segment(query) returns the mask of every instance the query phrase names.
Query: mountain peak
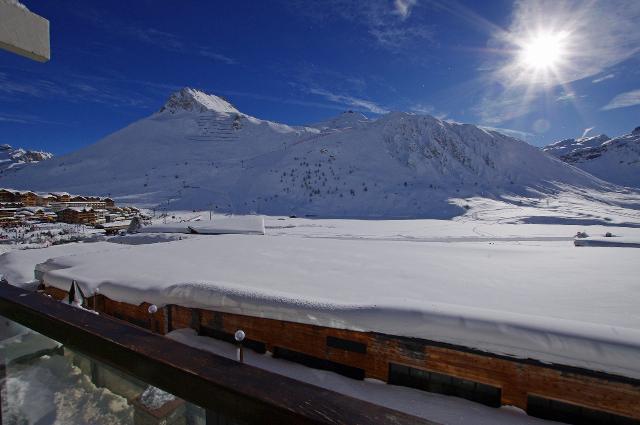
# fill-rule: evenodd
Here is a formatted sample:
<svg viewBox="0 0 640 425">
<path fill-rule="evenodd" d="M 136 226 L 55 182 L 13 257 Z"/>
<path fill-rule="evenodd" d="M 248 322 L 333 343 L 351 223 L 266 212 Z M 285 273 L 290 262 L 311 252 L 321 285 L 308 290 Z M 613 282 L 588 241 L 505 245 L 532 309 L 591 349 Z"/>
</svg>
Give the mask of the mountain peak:
<svg viewBox="0 0 640 425">
<path fill-rule="evenodd" d="M 20 148 L 14 148 L 8 144 L 0 144 L 0 176 L 6 175 L 9 171 L 14 172 L 25 166 L 47 160 L 52 158 L 53 154 L 46 152 L 31 150 Z"/>
<path fill-rule="evenodd" d="M 174 113 L 180 111 L 184 111 L 200 113 L 210 111 L 225 113 L 239 113 L 239 111 L 231 104 L 221 97 L 214 95 L 208 94 L 196 89 L 185 87 L 171 95 L 165 104 L 160 110 L 160 112 L 168 111 Z"/>
<path fill-rule="evenodd" d="M 623 186 L 634 187 L 640 187 L 640 181 L 638 171 L 638 158 L 640 158 L 640 126 L 630 133 L 611 138 L 604 134 L 588 137 L 583 137 L 575 139 L 566 139 L 542 148 L 546 152 L 601 179 Z"/>
</svg>

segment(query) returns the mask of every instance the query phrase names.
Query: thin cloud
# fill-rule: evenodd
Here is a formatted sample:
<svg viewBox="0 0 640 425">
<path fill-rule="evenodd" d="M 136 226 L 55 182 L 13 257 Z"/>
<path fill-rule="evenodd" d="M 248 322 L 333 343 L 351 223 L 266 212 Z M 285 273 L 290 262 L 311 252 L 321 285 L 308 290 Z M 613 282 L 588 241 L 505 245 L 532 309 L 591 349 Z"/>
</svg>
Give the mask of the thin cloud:
<svg viewBox="0 0 640 425">
<path fill-rule="evenodd" d="M 609 103 L 602 108 L 602 110 L 610 110 L 640 105 L 640 89 L 638 89 L 616 95 Z"/>
<path fill-rule="evenodd" d="M 5 122 L 21 124 L 37 124 L 58 125 L 67 126 L 70 124 L 53 121 L 43 119 L 39 117 L 33 115 L 23 114 L 12 114 L 0 113 L 0 122 Z"/>
<path fill-rule="evenodd" d="M 349 107 L 354 107 L 361 110 L 365 110 L 377 114 L 384 114 L 389 112 L 389 110 L 371 101 L 350 96 L 350 95 L 337 94 L 320 88 L 309 88 L 308 92 L 322 97 L 332 102 L 342 104 Z"/>
<path fill-rule="evenodd" d="M 592 83 L 596 84 L 615 77 L 615 74 L 611 73 L 604 76 L 593 80 Z"/>
<path fill-rule="evenodd" d="M 86 9 L 80 10 L 76 8 L 71 11 L 97 27 L 98 27 L 125 38 L 132 40 L 174 53 L 185 54 L 194 54 L 213 59 L 223 64 L 232 65 L 238 63 L 235 59 L 221 53 L 213 50 L 208 46 L 192 43 L 179 35 L 152 27 L 135 25 L 129 21 L 125 21 L 116 16 L 112 16 L 106 17 L 94 10 Z"/>
<path fill-rule="evenodd" d="M 199 53 L 201 56 L 210 58 L 228 65 L 232 65 L 237 64 L 236 60 L 220 53 L 214 52 L 205 48 L 204 48 L 199 51 Z"/>
<path fill-rule="evenodd" d="M 307 93 L 309 87 L 329 87 L 329 90 L 335 92 L 345 92 L 361 94 L 367 91 L 368 85 L 367 81 L 361 76 L 349 74 L 322 66 L 302 62 L 274 69 L 278 73 L 286 74 L 290 76 L 289 85 Z M 372 75 L 368 73 L 367 77 L 371 79 Z"/>
<path fill-rule="evenodd" d="M 418 103 L 410 106 L 409 109 L 412 113 L 413 112 L 421 114 L 426 114 L 430 115 L 434 113 L 435 109 L 432 105 L 422 104 L 423 103 Z"/>
<path fill-rule="evenodd" d="M 578 95 L 574 92 L 570 91 L 569 92 L 565 92 L 556 98 L 556 102 L 573 102 L 577 100 L 578 99 L 584 98 L 587 96 L 585 95 Z"/>
<path fill-rule="evenodd" d="M 378 46 L 396 53 L 403 51 L 407 47 L 416 43 L 433 42 L 434 33 L 431 26 L 420 20 L 412 12 L 418 5 L 417 0 L 372 0 L 366 1 L 344 0 L 326 0 L 321 2 L 291 1 L 285 3 L 295 14 L 312 20 L 320 24 L 332 19 L 341 19 L 363 28 L 369 36 L 373 38 Z"/>
<path fill-rule="evenodd" d="M 174 34 L 152 28 L 146 28 L 131 26 L 124 26 L 120 28 L 122 33 L 137 39 L 142 42 L 167 50 L 174 51 L 179 51 L 183 49 L 184 44 L 180 37 Z"/>
<path fill-rule="evenodd" d="M 150 98 L 127 87 L 121 87 L 111 79 L 99 79 L 91 77 L 87 77 L 76 74 L 70 79 L 68 75 L 60 76 L 53 76 L 45 78 L 39 78 L 39 73 L 32 73 L 12 76 L 10 80 L 5 73 L 0 73 L 0 94 L 6 99 L 12 101 L 19 100 L 26 95 L 42 99 L 60 99 L 74 103 L 83 102 L 98 103 L 116 107 L 122 106 L 146 108 L 152 103 Z"/>
<path fill-rule="evenodd" d="M 471 108 L 472 112 L 479 116 L 482 123 L 487 123 L 493 125 L 499 124 L 513 119 L 521 117 L 531 112 L 532 106 L 530 102 L 524 101 L 513 94 L 511 90 L 507 90 L 496 94 L 492 93 L 486 94 L 477 105 Z"/>
<path fill-rule="evenodd" d="M 417 4 L 417 0 L 395 0 L 394 5 L 396 14 L 400 15 L 402 19 L 406 19 L 411 13 L 412 8 Z"/>
<path fill-rule="evenodd" d="M 503 134 L 507 136 L 516 138 L 524 141 L 528 141 L 535 137 L 535 135 L 531 133 L 523 131 L 506 128 L 486 126 L 479 126 L 479 127 L 490 131 L 494 131 Z"/>
<path fill-rule="evenodd" d="M 22 118 L 14 117 L 12 116 L 0 115 L 0 122 L 7 122 L 16 123 L 27 124 L 30 122 Z"/>
<path fill-rule="evenodd" d="M 575 100 L 577 96 L 576 95 L 575 93 L 571 92 L 567 93 L 565 93 L 557 97 L 556 100 L 558 102 L 566 102 Z"/>
<path fill-rule="evenodd" d="M 583 132 L 581 136 L 581 138 L 583 138 L 587 136 L 589 132 L 590 133 L 593 129 L 594 130 L 595 127 L 588 127 L 590 128 L 586 128 Z"/>
<path fill-rule="evenodd" d="M 218 91 L 214 91 L 215 94 L 220 94 L 226 96 L 234 96 L 243 97 L 277 103 L 282 103 L 310 107 L 314 107 L 339 111 L 344 111 L 344 106 L 332 104 L 289 98 L 259 94 L 248 92 L 229 90 L 220 90 Z"/>
<path fill-rule="evenodd" d="M 218 62 L 229 65 L 238 64 L 235 59 L 221 53 L 212 50 L 206 46 L 202 46 L 192 45 L 184 40 L 183 38 L 177 35 L 152 28 L 141 28 L 126 26 L 122 29 L 123 33 L 131 36 L 141 42 L 175 53 L 186 53 L 195 52 L 200 56 L 216 60 Z"/>
<path fill-rule="evenodd" d="M 390 49 L 399 49 L 413 41 L 418 40 L 432 40 L 433 36 L 432 30 L 428 27 L 414 26 L 410 27 L 390 26 L 383 25 L 370 28 L 369 32 L 377 41 L 380 46 Z"/>
</svg>

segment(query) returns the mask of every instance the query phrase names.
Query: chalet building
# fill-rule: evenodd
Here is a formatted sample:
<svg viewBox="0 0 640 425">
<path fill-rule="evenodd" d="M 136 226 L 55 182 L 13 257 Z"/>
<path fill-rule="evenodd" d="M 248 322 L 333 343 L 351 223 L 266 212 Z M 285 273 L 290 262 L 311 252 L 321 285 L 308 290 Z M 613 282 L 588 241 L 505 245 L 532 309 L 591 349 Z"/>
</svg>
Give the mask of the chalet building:
<svg viewBox="0 0 640 425">
<path fill-rule="evenodd" d="M 15 217 L 6 217 L 4 218 L 0 218 L 0 228 L 14 227 L 20 225 L 20 220 Z"/>
<path fill-rule="evenodd" d="M 22 203 L 18 202 L 0 202 L 0 209 L 7 208 L 21 208 L 25 206 Z"/>
<path fill-rule="evenodd" d="M 26 206 L 34 207 L 37 206 L 39 197 L 36 193 L 29 191 L 24 191 L 19 194 L 19 202 L 21 202 Z"/>
<path fill-rule="evenodd" d="M 0 208 L 0 218 L 14 218 L 18 210 L 18 208 Z"/>
<path fill-rule="evenodd" d="M 0 227 L 12 227 L 21 223 L 17 215 L 20 208 L 13 207 L 11 208 L 0 208 Z"/>
<path fill-rule="evenodd" d="M 32 210 L 33 214 L 33 218 L 39 220 L 37 221 L 46 222 L 55 222 L 57 219 L 57 214 L 47 209 L 42 208 L 39 208 Z"/>
<path fill-rule="evenodd" d="M 37 200 L 37 206 L 47 206 L 51 203 L 49 202 L 55 201 L 56 197 L 50 194 L 39 194 Z"/>
<path fill-rule="evenodd" d="M 94 209 L 94 210 L 96 214 L 96 223 L 105 223 L 106 221 L 106 216 L 108 212 L 108 210 L 106 209 L 96 208 L 98 209 Z"/>
<path fill-rule="evenodd" d="M 55 198 L 53 199 L 57 202 L 68 202 L 71 200 L 71 196 L 69 193 L 65 192 L 53 192 L 49 194 Z"/>
<path fill-rule="evenodd" d="M 0 202 L 3 203 L 14 203 L 19 202 L 15 191 L 8 189 L 3 189 L 5 188 L 1 189 L 0 190 Z"/>
<path fill-rule="evenodd" d="M 38 202 L 38 195 L 35 193 L 30 191 L 26 191 L 7 189 L 0 189 L 0 202 L 5 203 L 21 203 L 26 206 L 36 206 Z"/>
<path fill-rule="evenodd" d="M 58 211 L 57 212 L 58 221 L 71 224 L 92 224 L 96 223 L 98 215 L 94 209 L 89 208 L 68 207 Z"/>
<path fill-rule="evenodd" d="M 132 207 L 116 207 L 114 200 L 108 197 L 104 198 L 97 196 L 71 195 L 66 192 L 54 192 L 43 194 L 39 194 L 32 191 L 25 191 L 6 188 L 0 188 L 0 209 L 6 210 L 0 218 L 11 221 L 30 220 L 54 221 L 58 220 L 63 222 L 72 223 L 95 224 L 129 219 L 139 214 L 139 209 Z M 9 212 L 11 208 L 22 210 L 27 207 L 25 214 L 19 215 Z M 32 208 L 42 208 L 49 207 L 40 212 Z"/>
<path fill-rule="evenodd" d="M 60 211 L 66 208 L 82 208 L 99 209 L 103 210 L 106 209 L 106 203 L 103 201 L 90 201 L 86 199 L 82 201 L 70 201 L 64 202 L 58 201 L 50 203 L 50 207 L 55 211 Z"/>
</svg>

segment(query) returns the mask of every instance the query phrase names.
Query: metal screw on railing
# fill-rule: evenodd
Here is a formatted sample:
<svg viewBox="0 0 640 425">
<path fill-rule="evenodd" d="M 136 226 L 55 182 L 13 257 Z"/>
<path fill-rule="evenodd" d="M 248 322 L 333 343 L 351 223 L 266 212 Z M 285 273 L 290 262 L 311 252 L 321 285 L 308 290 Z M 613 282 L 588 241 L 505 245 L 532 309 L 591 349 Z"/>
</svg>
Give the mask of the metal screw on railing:
<svg viewBox="0 0 640 425">
<path fill-rule="evenodd" d="M 236 350 L 237 357 L 237 361 L 241 363 L 243 363 L 243 347 L 242 342 L 245 338 L 245 332 L 242 330 L 237 330 L 234 335 L 234 337 L 237 342 L 237 352 Z"/>
<path fill-rule="evenodd" d="M 149 318 L 149 324 L 148 326 L 149 330 L 153 331 L 153 325 L 154 321 L 153 316 L 158 310 L 158 308 L 155 304 L 151 304 L 148 308 Z"/>
</svg>

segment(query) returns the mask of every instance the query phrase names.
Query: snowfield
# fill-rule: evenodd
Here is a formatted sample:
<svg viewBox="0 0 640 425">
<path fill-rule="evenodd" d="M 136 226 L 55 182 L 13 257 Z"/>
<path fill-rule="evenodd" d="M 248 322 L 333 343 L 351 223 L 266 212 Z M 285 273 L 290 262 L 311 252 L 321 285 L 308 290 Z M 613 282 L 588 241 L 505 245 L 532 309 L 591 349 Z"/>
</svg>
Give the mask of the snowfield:
<svg viewBox="0 0 640 425">
<path fill-rule="evenodd" d="M 65 246 L 56 247 L 59 251 L 37 250 L 10 253 L 0 257 L 0 263 L 23 264 L 21 273 L 43 262 L 38 268 L 48 283 L 66 290 L 74 279 L 88 295 L 98 287 L 101 293 L 113 299 L 136 304 L 144 301 L 160 305 L 170 303 L 314 324 L 424 338 L 461 345 L 497 353 L 589 368 L 639 378 L 640 318 L 636 308 L 640 300 L 640 282 L 635 278 L 640 270 L 640 250 L 624 248 L 573 247 L 573 235 L 580 229 L 600 236 L 611 227 L 551 226 L 429 220 L 385 221 L 282 219 L 266 219 L 267 236 L 240 235 L 192 236 L 188 239 L 138 245 L 99 243 L 69 245 L 71 255 L 64 255 Z M 640 238 L 640 229 L 618 227 L 627 237 Z"/>
</svg>

